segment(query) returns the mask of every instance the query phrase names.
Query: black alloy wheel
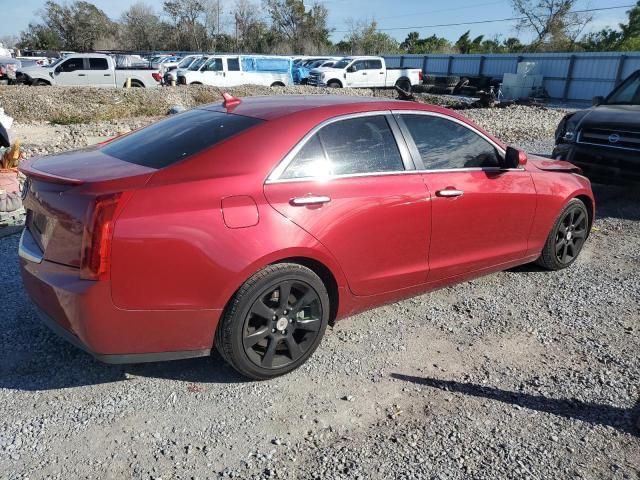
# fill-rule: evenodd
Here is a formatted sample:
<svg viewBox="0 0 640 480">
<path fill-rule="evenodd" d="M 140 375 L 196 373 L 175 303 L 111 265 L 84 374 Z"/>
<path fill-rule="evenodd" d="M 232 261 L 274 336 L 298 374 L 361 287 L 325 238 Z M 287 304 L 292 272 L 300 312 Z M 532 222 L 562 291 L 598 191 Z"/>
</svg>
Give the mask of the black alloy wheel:
<svg viewBox="0 0 640 480">
<path fill-rule="evenodd" d="M 216 332 L 215 346 L 224 358 L 241 374 L 256 379 L 267 379 L 284 374 L 302 365 L 312 354 L 320 343 L 328 322 L 330 306 L 328 293 L 322 280 L 311 270 L 299 264 L 282 263 L 268 266 L 255 274 L 243 284 L 230 302 Z"/>
<path fill-rule="evenodd" d="M 548 237 L 540 257 L 537 262 L 541 266 L 550 270 L 559 270 L 570 266 L 577 258 L 583 247 L 588 236 L 590 224 L 589 215 L 588 211 L 584 203 L 578 199 L 572 199 L 563 210 L 556 221 Z"/>
</svg>

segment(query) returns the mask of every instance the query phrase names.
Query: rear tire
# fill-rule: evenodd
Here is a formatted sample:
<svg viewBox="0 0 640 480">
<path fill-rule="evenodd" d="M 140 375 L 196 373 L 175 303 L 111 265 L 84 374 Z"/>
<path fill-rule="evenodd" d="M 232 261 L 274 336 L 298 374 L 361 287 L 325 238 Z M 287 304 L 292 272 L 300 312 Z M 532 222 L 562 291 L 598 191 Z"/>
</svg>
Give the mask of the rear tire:
<svg viewBox="0 0 640 480">
<path fill-rule="evenodd" d="M 39 79 L 34 82 L 33 83 L 34 86 L 50 86 L 50 83 L 44 80 Z"/>
<path fill-rule="evenodd" d="M 400 79 L 396 82 L 396 86 L 403 90 L 403 91 L 411 93 L 410 92 L 412 91 L 412 87 L 411 83 L 409 79 L 403 78 L 404 79 Z"/>
<path fill-rule="evenodd" d="M 337 81 L 331 81 L 326 85 L 330 88 L 342 88 L 342 85 Z"/>
<path fill-rule="evenodd" d="M 270 85 L 272 87 L 283 87 L 285 86 L 284 83 L 280 82 L 275 82 Z"/>
<path fill-rule="evenodd" d="M 583 247 L 589 232 L 589 213 L 584 203 L 577 199 L 572 199 L 561 212 L 553 226 L 540 256 L 536 263 L 543 268 L 554 271 L 566 268 L 573 264 L 577 258 Z"/>
<path fill-rule="evenodd" d="M 326 288 L 321 279 L 312 270 L 297 264 L 283 263 L 268 266 L 248 279 L 232 298 L 216 331 L 215 346 L 227 362 L 242 375 L 259 380 L 268 379 L 285 374 L 301 366 L 313 353 L 323 337 L 330 316 L 330 302 Z"/>
</svg>

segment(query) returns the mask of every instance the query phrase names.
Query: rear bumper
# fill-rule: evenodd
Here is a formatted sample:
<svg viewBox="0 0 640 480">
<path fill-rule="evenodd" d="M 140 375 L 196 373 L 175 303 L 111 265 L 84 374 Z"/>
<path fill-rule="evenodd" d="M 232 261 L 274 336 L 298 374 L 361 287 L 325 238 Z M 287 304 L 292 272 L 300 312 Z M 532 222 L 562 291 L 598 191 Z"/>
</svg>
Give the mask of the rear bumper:
<svg viewBox="0 0 640 480">
<path fill-rule="evenodd" d="M 591 145 L 570 143 L 556 145 L 552 154 L 552 158 L 566 160 L 580 167 L 584 175 L 594 182 L 623 184 L 640 183 L 640 152 L 624 149 L 602 147 Z"/>
<path fill-rule="evenodd" d="M 22 251 L 29 249 L 28 240 L 30 233 L 25 228 L 20 250 L 21 274 L 25 288 L 38 309 L 44 323 L 66 340 L 104 362 L 111 363 L 133 363 L 188 358 L 208 355 L 212 348 L 214 336 L 221 310 L 126 310 L 118 308 L 112 303 L 110 282 L 80 280 L 79 269 L 43 260 L 37 263 L 37 255 L 31 252 L 32 259 L 26 258 Z"/>
</svg>

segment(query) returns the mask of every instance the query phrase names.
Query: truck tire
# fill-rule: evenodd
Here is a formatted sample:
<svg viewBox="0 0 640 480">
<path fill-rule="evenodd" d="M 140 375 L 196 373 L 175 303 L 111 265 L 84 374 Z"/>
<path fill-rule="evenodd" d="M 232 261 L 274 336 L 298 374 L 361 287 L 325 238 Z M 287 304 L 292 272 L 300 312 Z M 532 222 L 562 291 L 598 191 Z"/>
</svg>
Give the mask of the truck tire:
<svg viewBox="0 0 640 480">
<path fill-rule="evenodd" d="M 271 84 L 270 87 L 285 87 L 284 83 L 279 81 L 278 81 Z"/>
<path fill-rule="evenodd" d="M 407 78 L 401 78 L 399 79 L 398 79 L 395 85 L 404 91 L 410 93 L 412 90 L 412 85 L 409 79 Z"/>
<path fill-rule="evenodd" d="M 332 80 L 328 82 L 327 86 L 330 88 L 342 88 L 342 84 L 338 81 L 336 80 Z"/>
<path fill-rule="evenodd" d="M 144 88 L 144 84 L 138 80 L 132 80 L 131 83 L 131 87 L 134 88 Z"/>
<path fill-rule="evenodd" d="M 194 81 L 196 82 L 193 82 L 189 85 L 202 85 L 202 83 L 200 82 Z"/>
<path fill-rule="evenodd" d="M 45 80 L 40 79 L 36 79 L 32 84 L 34 86 L 50 86 L 51 84 Z"/>
<path fill-rule="evenodd" d="M 446 86 L 449 87 L 456 87 L 456 86 L 460 81 L 460 77 L 456 76 L 447 76 L 446 79 Z"/>
</svg>

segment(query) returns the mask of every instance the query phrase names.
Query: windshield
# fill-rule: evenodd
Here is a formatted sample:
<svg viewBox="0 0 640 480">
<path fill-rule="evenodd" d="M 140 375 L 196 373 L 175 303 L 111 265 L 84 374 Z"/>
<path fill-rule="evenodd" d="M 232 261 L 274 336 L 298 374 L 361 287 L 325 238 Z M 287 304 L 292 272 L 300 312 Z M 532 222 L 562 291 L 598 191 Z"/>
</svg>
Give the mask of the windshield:
<svg viewBox="0 0 640 480">
<path fill-rule="evenodd" d="M 64 57 L 63 57 L 56 59 L 54 62 L 49 65 L 49 67 L 54 67 L 60 63 L 64 60 Z"/>
<path fill-rule="evenodd" d="M 623 105 L 640 105 L 640 71 L 627 79 L 606 99 L 606 104 L 612 105 L 616 104 Z"/>
<path fill-rule="evenodd" d="M 199 70 L 206 61 L 208 57 L 204 57 L 199 59 L 195 62 L 189 67 L 189 70 L 194 71 L 195 71 Z"/>
<path fill-rule="evenodd" d="M 343 69 L 347 67 L 351 62 L 351 59 L 342 59 L 335 63 L 333 67 L 339 69 Z"/>
</svg>

